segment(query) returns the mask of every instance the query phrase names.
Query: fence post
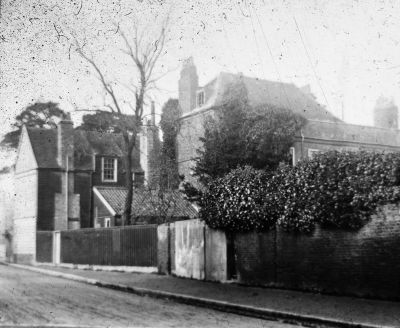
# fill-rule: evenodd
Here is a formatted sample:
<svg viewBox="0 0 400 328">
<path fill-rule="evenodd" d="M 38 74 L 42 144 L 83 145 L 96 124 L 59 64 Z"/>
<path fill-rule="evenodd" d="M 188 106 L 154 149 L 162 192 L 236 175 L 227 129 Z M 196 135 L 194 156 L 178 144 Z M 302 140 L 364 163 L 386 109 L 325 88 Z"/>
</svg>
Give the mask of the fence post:
<svg viewBox="0 0 400 328">
<path fill-rule="evenodd" d="M 61 240 L 60 231 L 54 231 L 53 234 L 53 264 L 57 264 L 56 265 L 60 264 L 61 260 Z"/>
<path fill-rule="evenodd" d="M 167 273 L 170 274 L 171 274 L 171 236 L 170 223 L 167 223 Z"/>
<path fill-rule="evenodd" d="M 203 238 L 204 260 L 204 280 L 207 280 L 207 257 L 206 252 L 207 252 L 206 235 L 206 226 L 204 223 L 203 230 Z"/>
</svg>

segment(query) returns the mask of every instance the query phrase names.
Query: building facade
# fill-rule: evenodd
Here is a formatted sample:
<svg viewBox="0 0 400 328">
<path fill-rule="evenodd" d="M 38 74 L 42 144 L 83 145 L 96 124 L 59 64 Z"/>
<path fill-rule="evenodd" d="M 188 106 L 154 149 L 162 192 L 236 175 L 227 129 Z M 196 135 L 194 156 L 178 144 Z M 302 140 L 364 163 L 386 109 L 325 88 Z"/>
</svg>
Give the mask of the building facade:
<svg viewBox="0 0 400 328">
<path fill-rule="evenodd" d="M 197 151 L 202 145 L 199 139 L 204 133 L 203 123 L 207 116 L 214 115 L 217 107 L 224 103 L 227 91 L 230 85 L 240 82 L 246 89 L 249 106 L 270 105 L 280 108 L 286 108 L 305 117 L 307 122 L 296 137 L 291 151 L 294 165 L 300 159 L 312 157 L 315 152 L 335 149 L 340 150 L 356 150 L 360 149 L 400 151 L 400 134 L 397 128 L 398 117 L 397 108 L 392 102 L 378 101 L 374 111 L 375 126 L 365 126 L 348 124 L 336 117 L 316 101 L 308 86 L 301 88 L 291 84 L 246 77 L 241 74 L 221 73 L 203 87 L 199 86 L 197 71 L 192 58 L 189 58 L 183 65 L 179 82 L 179 101 L 182 111 L 180 122 L 181 129 L 177 139 L 178 149 L 177 155 L 179 172 L 190 182 L 196 182 L 192 175 L 192 169 L 195 163 L 194 159 L 198 156 Z"/>
<path fill-rule="evenodd" d="M 53 129 L 23 127 L 18 150 L 14 176 L 15 182 L 14 239 L 14 260 L 18 262 L 31 262 L 35 257 L 36 231 L 51 231 L 93 227 L 99 224 L 95 215 L 94 204 L 93 188 L 97 186 L 106 186 L 110 188 L 120 188 L 125 186 L 126 174 L 133 174 L 134 181 L 137 186 L 142 186 L 157 179 L 152 176 L 156 172 L 157 164 L 154 153 L 158 151 L 160 143 L 157 126 L 147 126 L 139 133 L 139 141 L 132 154 L 133 172 L 128 173 L 124 167 L 123 154 L 124 147 L 121 135 L 74 129 L 73 122 L 69 120 L 63 120 Z M 154 159 L 145 161 L 143 157 Z M 154 122 L 153 118 L 150 123 Z"/>
</svg>

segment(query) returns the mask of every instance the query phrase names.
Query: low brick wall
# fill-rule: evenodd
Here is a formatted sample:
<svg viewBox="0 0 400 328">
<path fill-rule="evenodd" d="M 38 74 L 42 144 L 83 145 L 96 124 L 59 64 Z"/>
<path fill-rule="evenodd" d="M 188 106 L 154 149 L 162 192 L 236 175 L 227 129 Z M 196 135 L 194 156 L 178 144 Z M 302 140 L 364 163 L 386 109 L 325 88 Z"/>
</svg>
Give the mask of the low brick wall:
<svg viewBox="0 0 400 328">
<path fill-rule="evenodd" d="M 260 234 L 254 233 L 235 235 L 235 241 L 236 263 L 239 281 L 246 284 L 269 285 L 294 289 L 309 290 L 388 299 L 400 300 L 400 215 L 398 206 L 386 205 L 379 215 L 375 215 L 369 223 L 357 232 L 336 231 L 317 228 L 312 234 L 297 234 L 287 233 L 278 230 Z"/>
</svg>

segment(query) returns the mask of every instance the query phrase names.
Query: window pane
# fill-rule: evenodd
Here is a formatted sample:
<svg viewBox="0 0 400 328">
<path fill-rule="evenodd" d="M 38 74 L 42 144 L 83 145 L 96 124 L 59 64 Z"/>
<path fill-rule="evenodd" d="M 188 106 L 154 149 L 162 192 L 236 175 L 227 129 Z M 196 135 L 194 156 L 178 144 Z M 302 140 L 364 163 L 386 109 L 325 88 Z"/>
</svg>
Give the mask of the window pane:
<svg viewBox="0 0 400 328">
<path fill-rule="evenodd" d="M 115 160 L 112 158 L 104 158 L 103 161 L 103 179 L 106 180 L 115 180 L 114 172 L 115 166 Z"/>
</svg>

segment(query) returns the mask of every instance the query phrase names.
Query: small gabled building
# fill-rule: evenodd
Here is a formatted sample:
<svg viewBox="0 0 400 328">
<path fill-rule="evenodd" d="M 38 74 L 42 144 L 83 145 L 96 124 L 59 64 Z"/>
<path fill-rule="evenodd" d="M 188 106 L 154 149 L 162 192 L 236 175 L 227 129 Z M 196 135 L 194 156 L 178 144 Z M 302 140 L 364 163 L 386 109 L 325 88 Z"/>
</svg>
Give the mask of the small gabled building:
<svg viewBox="0 0 400 328">
<path fill-rule="evenodd" d="M 16 195 L 14 221 L 14 257 L 17 262 L 31 262 L 35 257 L 36 231 L 52 231 L 94 227 L 93 194 L 93 188 L 101 186 L 109 188 L 119 188 L 124 186 L 126 174 L 133 174 L 135 185 L 140 186 L 154 180 L 153 176 L 157 170 L 155 156 L 159 150 L 158 128 L 154 126 L 145 126 L 139 135 L 139 145 L 134 149 L 133 158 L 133 172 L 126 172 L 123 161 L 123 144 L 121 135 L 108 133 L 104 133 L 74 129 L 72 121 L 68 120 L 61 120 L 55 129 L 33 128 L 24 126 L 21 134 L 15 168 L 15 189 Z"/>
<path fill-rule="evenodd" d="M 181 192 L 177 190 L 165 190 L 142 188 L 138 188 L 134 190 L 132 202 L 132 215 L 138 223 L 156 224 L 187 219 L 192 219 L 198 217 L 198 213 L 196 209 L 190 202 L 186 200 Z M 119 225 L 124 209 L 127 190 L 125 187 L 94 186 L 94 207 L 95 227 L 107 227 Z"/>
</svg>

